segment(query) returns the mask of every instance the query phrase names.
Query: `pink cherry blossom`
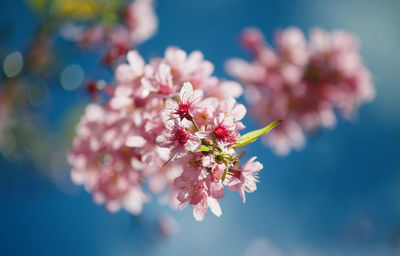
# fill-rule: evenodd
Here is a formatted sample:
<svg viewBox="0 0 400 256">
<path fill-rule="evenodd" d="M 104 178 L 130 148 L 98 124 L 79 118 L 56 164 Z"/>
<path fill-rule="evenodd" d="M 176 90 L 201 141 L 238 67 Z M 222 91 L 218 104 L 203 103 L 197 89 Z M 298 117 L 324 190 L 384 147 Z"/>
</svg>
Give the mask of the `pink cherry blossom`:
<svg viewBox="0 0 400 256">
<path fill-rule="evenodd" d="M 175 116 L 181 120 L 185 119 L 189 120 L 193 120 L 193 109 L 195 108 L 195 104 L 201 99 L 203 95 L 203 91 L 199 90 L 192 91 L 194 90 L 190 82 L 185 82 L 182 87 L 180 91 L 179 98 L 178 102 L 173 100 L 168 103 L 169 107 L 165 110 L 166 115 L 170 115 Z"/>
<path fill-rule="evenodd" d="M 175 119 L 173 120 L 169 120 L 165 122 L 166 129 L 167 129 L 166 134 L 157 137 L 156 141 L 159 146 L 169 148 L 171 149 L 171 160 L 181 157 L 189 151 L 195 151 L 199 147 L 201 143 L 199 138 L 189 133 L 185 128 L 179 120 Z"/>
<path fill-rule="evenodd" d="M 77 133 L 68 160 L 72 167 L 71 175 L 74 182 L 85 186 L 86 190 L 92 193 L 95 202 L 104 204 L 107 210 L 114 212 L 122 208 L 134 214 L 139 214 L 152 194 L 161 194 L 163 198 L 168 199 L 171 206 L 181 208 L 188 204 L 193 207 L 193 216 L 198 221 L 203 220 L 209 210 L 218 217 L 223 214 L 218 200 L 224 197 L 226 188 L 243 193 L 243 191 L 252 192 L 250 177 L 247 173 L 255 172 L 255 167 L 249 163 L 243 167 L 243 177 L 237 178 L 245 185 L 233 185 L 233 176 L 240 163 L 239 156 L 233 147 L 240 136 L 238 131 L 245 127 L 241 121 L 245 115 L 247 109 L 241 104 L 237 103 L 234 97 L 239 97 L 242 92 L 240 85 L 234 82 L 224 81 L 212 76 L 213 67 L 198 51 L 188 54 L 177 48 L 167 48 L 164 58 L 155 58 L 146 63 L 137 51 L 127 52 L 127 62 L 117 66 L 115 70 L 115 86 L 108 86 L 103 90 L 107 97 L 102 101 L 88 106 L 77 127 Z"/>
<path fill-rule="evenodd" d="M 227 116 L 226 117 L 224 113 L 220 113 L 217 117 L 214 118 L 211 128 L 205 131 L 201 131 L 196 134 L 202 138 L 206 138 L 211 140 L 215 139 L 218 144 L 222 146 L 229 146 L 234 144 L 240 136 L 237 130 L 234 118 L 231 116 Z"/>
<path fill-rule="evenodd" d="M 121 64 L 117 67 L 116 72 L 116 78 L 119 82 L 123 84 L 127 83 L 131 83 L 135 81 L 137 79 L 142 77 L 144 72 L 145 63 L 143 59 L 138 53 L 134 51 L 130 51 L 127 55 L 127 58 L 128 64 Z"/>
<path fill-rule="evenodd" d="M 243 200 L 243 203 L 245 203 L 245 192 L 249 193 L 254 192 L 257 188 L 256 184 L 257 180 L 257 174 L 263 167 L 263 165 L 257 161 L 255 162 L 256 157 L 253 157 L 244 164 L 240 170 L 232 170 L 228 171 L 233 175 L 229 177 L 226 181 L 226 186 L 233 191 L 238 191 Z"/>
<path fill-rule="evenodd" d="M 174 185 L 179 192 L 177 198 L 180 202 L 180 206 L 183 207 L 187 203 L 194 205 L 193 210 L 193 215 L 196 220 L 199 221 L 203 220 L 207 212 L 208 208 L 218 217 L 222 214 L 217 198 L 213 197 L 216 193 L 211 194 L 205 179 L 199 179 L 199 174 L 201 174 L 201 171 L 198 166 L 195 170 L 186 169 L 181 176 L 175 179 Z"/>
<path fill-rule="evenodd" d="M 177 92 L 172 79 L 173 77 L 171 71 L 171 67 L 163 63 L 159 63 L 156 67 L 152 67 L 147 69 L 148 74 L 143 78 L 141 82 L 148 88 L 148 90 L 157 92 L 164 95 L 168 95 Z"/>
<path fill-rule="evenodd" d="M 276 50 L 267 44 L 260 30 L 251 28 L 244 31 L 242 37 L 242 43 L 249 50 L 253 57 L 251 62 L 238 59 L 229 60 L 226 65 L 228 72 L 246 86 L 245 98 L 251 106 L 250 111 L 257 120 L 264 126 L 274 120 L 281 119 L 285 120 L 278 128 L 273 130 L 269 136 L 262 139 L 265 143 L 272 147 L 277 154 L 282 155 L 288 154 L 292 148 L 299 149 L 304 146 L 306 133 L 324 127 L 333 127 L 336 122 L 335 110 L 339 110 L 345 118 L 350 118 L 360 105 L 373 99 L 375 93 L 370 74 L 363 64 L 360 56 L 358 38 L 344 31 L 335 31 L 328 33 L 320 29 L 315 29 L 311 31 L 308 43 L 303 33 L 297 28 L 292 27 L 285 30 L 278 31 L 275 36 Z"/>
</svg>

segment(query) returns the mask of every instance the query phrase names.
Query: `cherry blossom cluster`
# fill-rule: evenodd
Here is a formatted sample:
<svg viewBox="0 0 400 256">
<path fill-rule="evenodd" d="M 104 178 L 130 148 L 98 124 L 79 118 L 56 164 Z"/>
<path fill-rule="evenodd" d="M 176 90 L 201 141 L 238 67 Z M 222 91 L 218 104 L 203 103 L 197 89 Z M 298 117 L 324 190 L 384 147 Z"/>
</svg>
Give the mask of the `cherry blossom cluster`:
<svg viewBox="0 0 400 256">
<path fill-rule="evenodd" d="M 285 121 L 267 137 L 264 137 L 264 142 L 273 148 L 275 152 L 281 155 L 287 155 L 292 148 L 299 149 L 305 144 L 305 132 L 313 131 L 321 127 L 331 127 L 335 125 L 336 119 L 334 110 L 339 110 L 345 118 L 351 117 L 359 105 L 374 98 L 375 92 L 369 71 L 365 68 L 359 55 L 359 43 L 356 37 L 343 31 L 335 31 L 328 33 L 320 29 L 311 30 L 308 43 L 303 33 L 298 29 L 293 27 L 282 31 L 277 31 L 275 39 L 276 49 L 271 48 L 266 42 L 261 32 L 254 28 L 246 29 L 241 38 L 243 45 L 252 53 L 252 60 L 248 62 L 240 59 L 231 59 L 226 64 L 227 71 L 246 86 L 246 99 L 251 105 L 251 113 L 263 124 L 278 119 L 285 119 Z"/>
<path fill-rule="evenodd" d="M 233 191 L 238 191 L 245 202 L 245 192 L 253 192 L 256 188 L 256 173 L 262 169 L 262 164 L 252 158 L 241 166 L 239 156 L 235 151 L 235 147 L 247 144 L 256 138 L 245 139 L 237 132 L 245 128 L 241 121 L 246 112 L 246 108 L 234 100 L 242 94 L 242 87 L 236 82 L 221 80 L 213 76 L 213 64 L 203 59 L 202 53 L 195 51 L 188 55 L 178 48 L 169 47 L 166 51 L 163 59 L 152 59 L 147 65 L 137 51 L 130 51 L 127 55 L 127 63 L 121 64 L 115 69 L 116 85 L 108 90 L 109 98 L 102 104 L 93 103 L 88 106 L 77 127 L 77 133 L 68 159 L 72 167 L 71 177 L 75 183 L 84 185 L 93 195 L 95 203 L 104 203 L 106 208 L 111 211 L 117 211 L 122 207 L 135 215 L 141 212 L 143 204 L 150 199 L 150 193 L 167 192 L 164 198 L 168 198 L 171 205 L 181 208 L 188 204 L 193 206 L 193 215 L 198 222 L 203 219 L 209 208 L 217 216 L 222 215 L 218 200 L 224 196 L 225 187 Z M 149 191 L 145 192 L 144 185 Z"/>
<path fill-rule="evenodd" d="M 77 42 L 84 47 L 92 47 L 101 45 L 105 45 L 107 49 L 103 61 L 106 64 L 111 65 L 118 59 L 123 58 L 131 48 L 147 40 L 155 34 L 158 26 L 158 20 L 154 11 L 153 0 L 134 0 L 126 6 L 122 5 L 120 11 L 124 13 L 121 20 L 115 24 L 111 25 L 103 22 L 94 25 L 90 25 L 82 27 L 69 24 L 64 31 L 64 36 Z"/>
</svg>

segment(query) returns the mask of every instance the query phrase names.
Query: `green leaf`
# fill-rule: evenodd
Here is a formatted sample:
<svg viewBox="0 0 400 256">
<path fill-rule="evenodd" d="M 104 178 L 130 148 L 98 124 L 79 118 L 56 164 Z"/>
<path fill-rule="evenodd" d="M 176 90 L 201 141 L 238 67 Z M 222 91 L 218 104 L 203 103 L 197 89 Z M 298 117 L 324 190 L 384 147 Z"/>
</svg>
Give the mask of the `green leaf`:
<svg viewBox="0 0 400 256">
<path fill-rule="evenodd" d="M 237 140 L 237 144 L 231 146 L 231 148 L 240 147 L 247 145 L 255 141 L 261 136 L 267 133 L 280 123 L 282 122 L 282 120 L 278 120 L 271 123 L 265 127 L 261 129 L 253 131 L 250 132 L 243 135 Z"/>
<path fill-rule="evenodd" d="M 209 152 L 210 150 L 210 148 L 204 145 L 200 145 L 202 146 L 196 151 L 199 152 Z"/>
</svg>

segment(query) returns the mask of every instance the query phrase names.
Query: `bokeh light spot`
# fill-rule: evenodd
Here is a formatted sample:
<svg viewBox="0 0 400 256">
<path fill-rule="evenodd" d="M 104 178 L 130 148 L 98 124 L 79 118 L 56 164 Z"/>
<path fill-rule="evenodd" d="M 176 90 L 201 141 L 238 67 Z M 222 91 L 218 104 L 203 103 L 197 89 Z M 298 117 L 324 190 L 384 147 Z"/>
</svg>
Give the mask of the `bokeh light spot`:
<svg viewBox="0 0 400 256">
<path fill-rule="evenodd" d="M 21 53 L 19 52 L 14 52 L 10 54 L 4 59 L 3 65 L 3 69 L 6 76 L 10 78 L 13 77 L 14 77 L 20 73 L 22 69 L 23 65 L 23 57 Z"/>
<path fill-rule="evenodd" d="M 99 80 L 96 85 L 97 87 L 97 89 L 102 90 L 106 85 L 106 81 L 102 80 Z"/>
<path fill-rule="evenodd" d="M 80 65 L 78 65 L 72 64 L 74 65 L 70 65 L 65 68 L 64 69 L 61 74 L 61 84 L 64 89 L 70 91 L 77 89 L 82 83 L 84 79 L 84 74 L 83 70 Z"/>
</svg>

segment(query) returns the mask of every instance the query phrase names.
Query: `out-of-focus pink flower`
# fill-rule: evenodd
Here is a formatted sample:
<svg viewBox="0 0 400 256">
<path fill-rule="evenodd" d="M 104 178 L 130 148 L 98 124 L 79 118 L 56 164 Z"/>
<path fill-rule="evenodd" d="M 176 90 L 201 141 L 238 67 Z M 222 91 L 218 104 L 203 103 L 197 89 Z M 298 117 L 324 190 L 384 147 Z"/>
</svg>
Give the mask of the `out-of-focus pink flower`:
<svg viewBox="0 0 400 256">
<path fill-rule="evenodd" d="M 303 253 L 302 250 L 297 250 L 294 252 L 285 252 L 281 250 L 281 249 L 274 246 L 269 239 L 263 237 L 260 237 L 253 239 L 248 246 L 248 248 L 243 252 L 244 253 L 239 255 L 244 256 L 256 256 L 260 255 L 277 256 L 302 256 L 309 255 L 307 256 L 316 255 L 313 253 Z"/>
<path fill-rule="evenodd" d="M 147 71 L 147 75 L 142 79 L 142 83 L 148 90 L 156 92 L 167 96 L 172 93 L 176 93 L 176 89 L 177 89 L 174 85 L 172 78 L 173 78 L 170 66 L 163 63 L 160 63 L 154 67 L 149 68 L 145 71 Z"/>
<path fill-rule="evenodd" d="M 91 104 L 86 108 L 86 112 L 84 117 L 77 128 L 77 137 L 74 142 L 74 150 L 69 154 L 68 159 L 73 168 L 71 174 L 73 181 L 78 184 L 85 184 L 86 189 L 93 192 L 94 202 L 101 203 L 105 203 L 107 209 L 111 211 L 116 211 L 123 207 L 134 214 L 140 213 L 143 202 L 147 201 L 147 198 L 139 186 L 140 174 L 134 171 L 131 164 L 132 159 L 139 157 L 135 153 L 134 145 L 125 145 L 123 138 L 117 138 L 126 134 L 124 120 L 113 120 L 98 104 Z M 118 123 L 123 126 L 117 127 L 113 126 Z M 127 142 L 131 140 L 128 135 Z"/>
<path fill-rule="evenodd" d="M 158 26 L 158 22 L 157 17 L 154 11 L 153 2 L 152 0 L 136 0 L 129 4 L 126 13 L 125 20 L 125 24 L 129 31 L 131 39 L 133 43 L 138 44 L 143 42 L 147 40 L 154 35 L 156 31 Z"/>
<path fill-rule="evenodd" d="M 242 41 L 245 47 L 249 49 L 254 59 L 250 62 L 238 59 L 229 60 L 226 64 L 226 68 L 230 74 L 246 85 L 246 99 L 251 105 L 250 111 L 263 126 L 274 120 L 281 119 L 285 120 L 278 128 L 273 130 L 269 136 L 263 140 L 279 154 L 284 155 L 288 154 L 292 148 L 299 149 L 305 144 L 305 132 L 315 130 L 321 127 L 332 127 L 336 124 L 335 109 L 340 110 L 345 117 L 350 118 L 360 105 L 374 98 L 375 92 L 369 71 L 365 68 L 359 55 L 359 44 L 357 38 L 350 34 L 343 31 L 334 31 L 330 33 L 317 29 L 311 30 L 309 43 L 299 29 L 293 27 L 285 30 L 278 31 L 275 38 L 277 50 L 272 49 L 266 42 L 260 31 L 256 29 L 248 29 L 243 32 Z"/>
<path fill-rule="evenodd" d="M 276 131 L 268 138 L 263 139 L 263 141 L 270 145 L 274 147 L 276 154 L 283 156 L 287 155 L 293 148 L 298 150 L 304 147 L 305 141 L 305 136 L 303 131 L 299 125 L 294 122 L 288 122 L 281 126 L 285 126 L 284 128 L 280 128 Z"/>
<path fill-rule="evenodd" d="M 121 42 L 114 43 L 112 47 L 110 47 L 103 58 L 103 60 L 104 64 L 109 65 L 111 66 L 115 61 L 121 58 L 126 55 L 130 48 L 129 44 L 126 42 L 121 41 Z"/>
<path fill-rule="evenodd" d="M 241 43 L 247 48 L 256 51 L 264 47 L 265 43 L 266 43 L 261 31 L 256 28 L 248 28 L 244 30 L 241 39 Z"/>
<path fill-rule="evenodd" d="M 279 31 L 276 35 L 276 42 L 279 51 L 279 55 L 286 61 L 291 62 L 296 65 L 300 65 L 301 66 L 307 64 L 308 54 L 307 47 L 305 38 L 303 33 L 297 28 L 292 27 L 282 31 Z"/>
<path fill-rule="evenodd" d="M 75 35 L 76 40 L 78 40 L 83 47 L 91 47 L 97 44 L 102 43 L 106 36 L 106 32 L 104 27 L 100 25 L 97 25 L 83 30 Z M 78 32 L 78 30 L 75 31 Z"/>
<path fill-rule="evenodd" d="M 178 222 L 173 218 L 169 216 L 162 216 L 164 217 L 160 217 L 157 222 L 158 226 L 158 228 L 162 236 L 166 237 L 170 237 L 174 235 L 179 231 L 180 227 Z"/>
<path fill-rule="evenodd" d="M 72 24 L 68 24 L 62 28 L 61 34 L 67 39 L 78 42 L 83 47 L 90 47 L 103 46 L 106 50 L 103 60 L 104 64 L 109 65 L 113 65 L 116 61 L 121 60 L 132 47 L 142 43 L 150 38 L 156 33 L 158 25 L 158 20 L 154 10 L 154 4 L 152 0 L 134 0 L 128 4 L 123 3 L 121 9 L 125 9 L 125 14 L 122 20 L 118 21 L 113 24 L 104 24 L 100 22 L 93 25 L 80 26 Z"/>
<path fill-rule="evenodd" d="M 127 54 L 127 58 L 128 64 L 121 64 L 117 67 L 116 72 L 116 78 L 119 83 L 123 84 L 127 84 L 132 83 L 137 79 L 141 78 L 143 76 L 144 72 L 145 63 L 142 57 L 135 51 L 131 51 Z"/>
</svg>

